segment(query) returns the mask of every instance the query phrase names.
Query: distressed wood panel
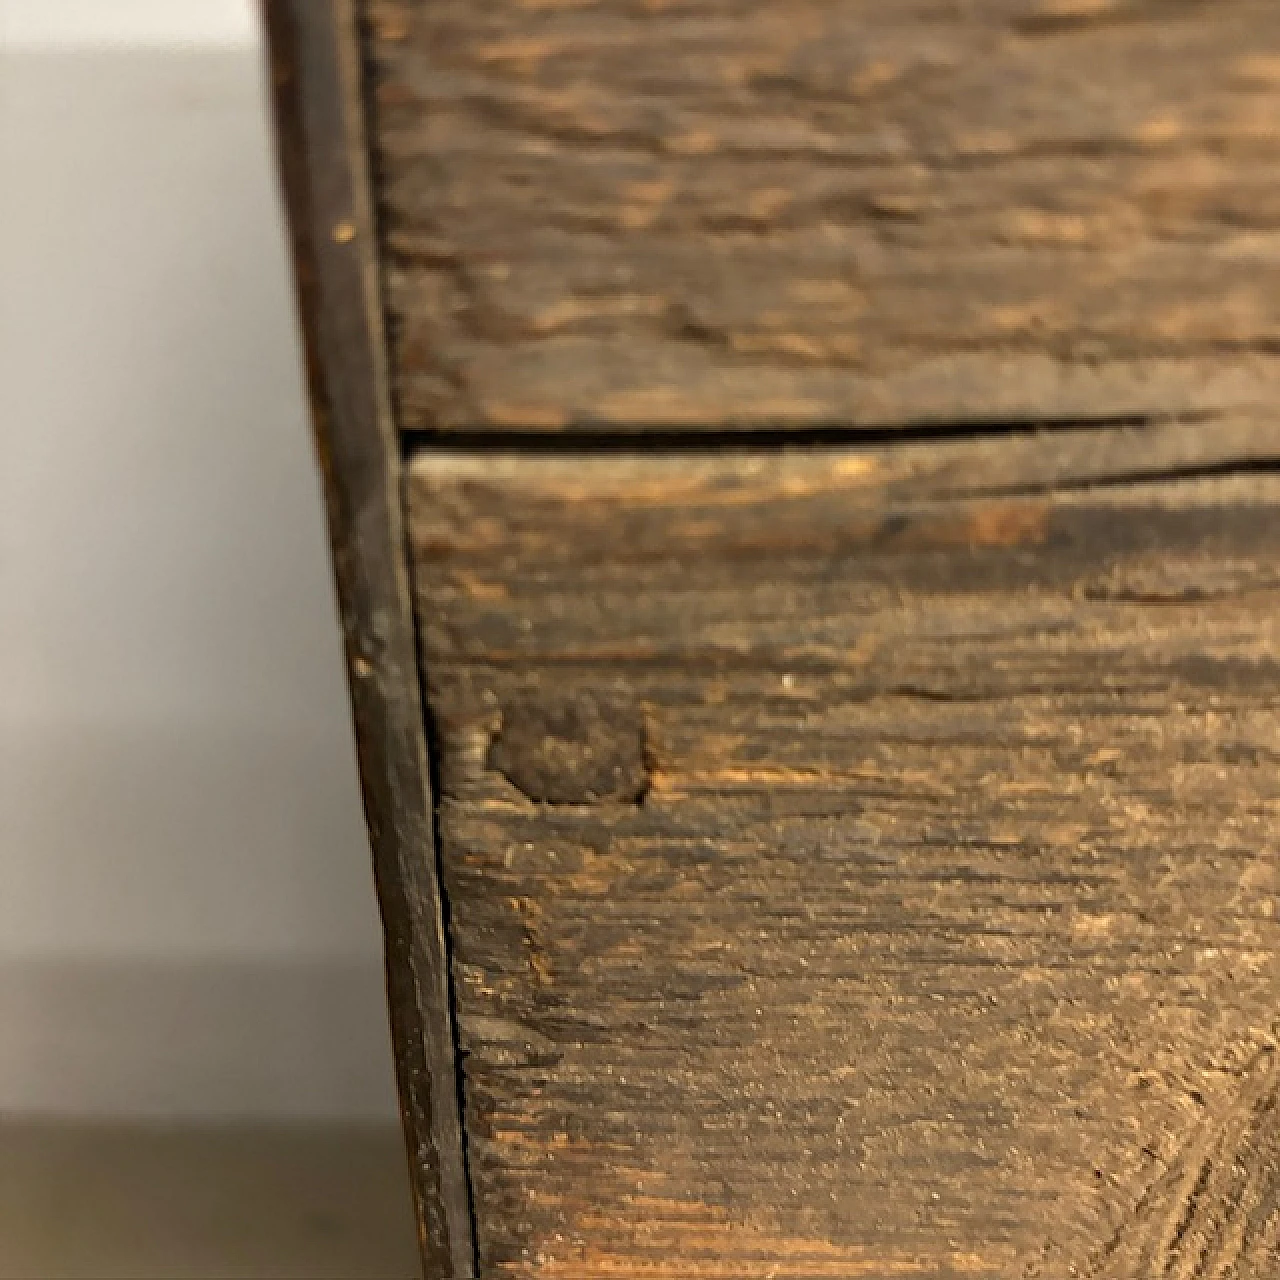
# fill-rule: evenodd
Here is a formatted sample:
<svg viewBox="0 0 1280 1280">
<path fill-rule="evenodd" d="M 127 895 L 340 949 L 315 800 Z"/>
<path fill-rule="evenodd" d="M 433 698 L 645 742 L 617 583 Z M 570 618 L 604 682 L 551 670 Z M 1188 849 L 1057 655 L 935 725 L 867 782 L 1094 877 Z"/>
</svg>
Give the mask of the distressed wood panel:
<svg viewBox="0 0 1280 1280">
<path fill-rule="evenodd" d="M 433 1280 L 472 1280 L 474 1248 L 456 1074 L 456 1058 L 441 891 L 434 860 L 431 788 L 402 507 L 403 467 L 390 402 L 363 116 L 356 17 L 351 0 L 264 0 L 263 11 L 282 191 L 289 224 L 313 423 L 326 503 L 333 565 L 347 659 L 365 813 L 386 949 L 387 989 L 402 1121 L 407 1141 L 422 1262 Z"/>
<path fill-rule="evenodd" d="M 999 419 L 1084 419 L 1237 406 L 1271 395 L 1280 333 L 1280 7 L 1268 0 L 631 0 L 364 0 L 400 425 L 411 429 L 708 428 Z"/>
<path fill-rule="evenodd" d="M 1280 432 L 1266 422 L 1231 420 L 1217 430 L 1088 431 L 891 449 L 589 457 L 420 453 L 410 461 L 408 507 L 422 654 L 441 771 L 440 828 L 452 921 L 470 1163 L 483 1276 L 534 1280 L 925 1277 L 1265 1280 L 1280 1268 L 1280 925 L 1277 921 L 1280 713 Z"/>
</svg>

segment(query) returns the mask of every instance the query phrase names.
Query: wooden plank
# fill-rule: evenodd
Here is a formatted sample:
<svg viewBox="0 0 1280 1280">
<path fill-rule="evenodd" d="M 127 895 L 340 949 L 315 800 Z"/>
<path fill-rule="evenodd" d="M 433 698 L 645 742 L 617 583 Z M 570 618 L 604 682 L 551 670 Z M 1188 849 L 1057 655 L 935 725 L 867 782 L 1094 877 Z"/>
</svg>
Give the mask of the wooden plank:
<svg viewBox="0 0 1280 1280">
<path fill-rule="evenodd" d="M 1265 1280 L 1280 1264 L 1280 935 L 1276 838 L 1280 801 L 1280 429 L 1244 419 L 1223 428 L 1224 450 L 1185 426 L 869 449 L 573 457 L 422 451 L 410 461 L 408 504 L 421 642 L 442 773 L 440 822 L 453 925 L 469 1143 L 482 1275 L 530 1280 L 812 1280 L 857 1277 Z"/>
<path fill-rule="evenodd" d="M 460 1120 L 446 948 L 434 845 L 430 785 L 401 506 L 401 460 L 389 409 L 384 340 L 364 141 L 354 13 L 346 0 L 267 0 L 264 6 L 282 178 L 292 240 L 317 444 L 323 475 L 373 863 L 386 940 L 388 990 L 403 1121 L 406 1129 L 423 1261 L 432 1280 L 474 1276 L 474 1246 Z"/>
<path fill-rule="evenodd" d="M 1276 384 L 1280 318 L 1280 9 L 1270 0 L 696 0 L 366 0 L 384 250 L 401 426 L 411 429 L 508 430 L 897 425 L 923 421 L 1086 420 L 1269 403 Z"/>
</svg>

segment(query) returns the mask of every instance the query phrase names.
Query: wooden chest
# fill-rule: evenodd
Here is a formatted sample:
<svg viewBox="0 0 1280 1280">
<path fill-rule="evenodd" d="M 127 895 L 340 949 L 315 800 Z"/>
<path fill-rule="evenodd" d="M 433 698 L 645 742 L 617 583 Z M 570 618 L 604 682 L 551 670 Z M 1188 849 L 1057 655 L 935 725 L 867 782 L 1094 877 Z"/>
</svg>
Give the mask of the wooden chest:
<svg viewBox="0 0 1280 1280">
<path fill-rule="evenodd" d="M 496 1280 L 1058 1280 L 1267 1280 L 1280 1275 L 1280 607 L 1280 4 L 1251 0 L 266 0 L 280 143 L 388 953 L 392 1014 L 428 1276 Z"/>
</svg>

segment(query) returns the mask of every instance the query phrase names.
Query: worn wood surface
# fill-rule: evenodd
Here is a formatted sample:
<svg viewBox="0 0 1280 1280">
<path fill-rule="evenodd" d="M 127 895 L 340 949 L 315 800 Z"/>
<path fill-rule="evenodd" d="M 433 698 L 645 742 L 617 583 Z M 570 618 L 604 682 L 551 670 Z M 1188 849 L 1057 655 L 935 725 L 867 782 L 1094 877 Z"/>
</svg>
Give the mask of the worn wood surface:
<svg viewBox="0 0 1280 1280">
<path fill-rule="evenodd" d="M 1268 0 L 577 0 L 361 0 L 368 19 L 370 83 L 401 426 L 451 430 L 885 424 L 943 419 L 1085 419 L 1269 400 L 1280 342 L 1280 5 Z"/>
<path fill-rule="evenodd" d="M 1280 921 L 1280 861 L 1280 430 L 1266 420 L 1230 419 L 1210 433 L 1183 425 L 860 450 L 578 457 L 423 451 L 410 461 L 408 506 L 422 649 L 442 773 L 439 819 L 454 938 L 471 1171 L 483 1276 L 546 1280 L 839 1280 L 909 1276 L 995 1280 L 1268 1280 L 1280 1273 Z"/>
<path fill-rule="evenodd" d="M 429 769 L 414 634 L 401 497 L 401 459 L 390 414 L 380 296 L 361 109 L 361 82 L 354 15 L 348 0 L 267 0 L 263 6 L 282 176 L 305 341 L 311 405 L 322 472 L 350 681 L 363 793 L 386 941 L 388 994 L 402 1115 L 408 1143 L 423 1262 L 430 1280 L 466 1280 L 474 1275 L 474 1249 L 460 1119 L 446 945 L 434 850 Z"/>
</svg>

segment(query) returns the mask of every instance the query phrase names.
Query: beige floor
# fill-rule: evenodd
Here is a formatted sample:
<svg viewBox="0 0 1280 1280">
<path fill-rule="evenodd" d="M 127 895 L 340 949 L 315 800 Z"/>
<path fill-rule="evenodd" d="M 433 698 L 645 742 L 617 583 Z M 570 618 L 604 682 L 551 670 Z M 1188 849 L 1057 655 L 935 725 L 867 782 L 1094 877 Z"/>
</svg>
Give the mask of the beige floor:
<svg viewBox="0 0 1280 1280">
<path fill-rule="evenodd" d="M 76 1126 L 0 1120 L 0 1280 L 412 1280 L 418 1273 L 401 1138 L 393 1128 L 151 1130 L 118 1126 Z"/>
</svg>

